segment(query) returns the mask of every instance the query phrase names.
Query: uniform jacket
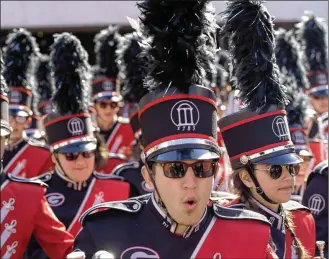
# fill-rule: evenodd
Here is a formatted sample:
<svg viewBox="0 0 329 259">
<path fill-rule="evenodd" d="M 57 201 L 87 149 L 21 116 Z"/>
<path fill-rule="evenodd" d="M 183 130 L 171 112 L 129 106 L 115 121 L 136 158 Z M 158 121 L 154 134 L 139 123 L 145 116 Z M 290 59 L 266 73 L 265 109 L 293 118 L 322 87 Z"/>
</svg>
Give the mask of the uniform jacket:
<svg viewBox="0 0 329 259">
<path fill-rule="evenodd" d="M 15 146 L 10 148 L 7 146 L 4 153 L 3 159 L 4 173 L 10 173 L 15 176 L 30 178 L 41 175 L 53 169 L 54 165 L 51 158 L 51 153 L 47 145 L 43 142 L 33 139 L 28 139 L 22 138 Z"/>
<path fill-rule="evenodd" d="M 269 237 L 269 224 L 265 218 L 257 213 L 242 210 L 225 208 L 215 204 L 209 205 L 200 221 L 194 226 L 189 227 L 182 236 L 174 234 L 176 225 L 166 217 L 155 201 L 153 194 L 149 194 L 121 202 L 104 203 L 93 207 L 81 217 L 83 228 L 75 240 L 75 249 L 86 252 L 86 258 L 91 258 L 98 250 L 104 250 L 112 254 L 116 258 L 224 258 L 273 258 L 273 251 L 268 247 Z M 99 209 L 104 210 L 95 213 Z"/>
<path fill-rule="evenodd" d="M 41 246 L 50 258 L 65 258 L 72 250 L 74 237 L 65 230 L 65 226 L 59 221 L 52 211 L 44 196 L 46 189 L 42 181 L 15 177 L 10 174 L 0 174 L 1 184 L 1 257 L 7 259 L 12 258 L 22 259 L 24 252 L 33 233 Z"/>
</svg>

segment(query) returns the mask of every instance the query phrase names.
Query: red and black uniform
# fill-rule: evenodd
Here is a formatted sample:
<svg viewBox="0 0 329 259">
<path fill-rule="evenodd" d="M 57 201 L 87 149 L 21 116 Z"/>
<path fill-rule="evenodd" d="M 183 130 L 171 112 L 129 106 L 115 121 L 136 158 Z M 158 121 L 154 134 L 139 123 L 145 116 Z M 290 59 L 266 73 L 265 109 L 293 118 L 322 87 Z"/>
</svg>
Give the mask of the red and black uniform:
<svg viewBox="0 0 329 259">
<path fill-rule="evenodd" d="M 298 254 L 295 247 L 294 235 L 298 238 L 306 249 L 311 257 L 313 259 L 315 252 L 315 225 L 313 217 L 309 209 L 299 203 L 294 201 L 290 201 L 279 206 L 279 210 L 276 212 L 268 208 L 251 197 L 248 200 L 251 205 L 251 209 L 265 216 L 271 224 L 271 235 L 274 249 L 279 258 L 295 258 Z M 245 208 L 244 203 L 238 198 L 227 203 L 226 200 L 223 205 L 233 208 Z M 287 212 L 292 214 L 290 217 L 293 222 L 293 229 L 287 228 L 286 215 Z"/>
<path fill-rule="evenodd" d="M 21 259 L 32 235 L 33 234 L 42 248 L 50 258 L 65 258 L 67 254 L 71 252 L 74 239 L 72 235 L 66 231 L 65 226 L 57 219 L 44 196 L 46 190 L 45 185 L 39 180 L 32 180 L 13 176 L 10 174 L 0 174 L 1 184 L 1 258 L 14 258 Z"/>
<path fill-rule="evenodd" d="M 242 210 L 222 207 L 217 204 L 209 205 L 206 209 L 203 216 L 197 224 L 189 227 L 182 236 L 174 234 L 177 225 L 170 221 L 156 202 L 154 196 L 152 194 L 121 202 L 101 204 L 90 209 L 80 220 L 84 227 L 75 240 L 75 249 L 85 252 L 87 258 L 91 258 L 98 250 L 104 250 L 112 254 L 116 258 L 133 258 L 137 257 L 150 258 L 202 258 L 275 258 L 275 254 L 269 246 L 269 226 L 267 220 L 260 214 Z M 93 213 L 99 209 L 105 210 L 100 212 Z M 251 243 L 258 244 L 250 247 Z M 150 238 L 156 234 L 157 238 Z"/>
<path fill-rule="evenodd" d="M 23 138 L 12 147 L 6 146 L 3 158 L 4 173 L 10 173 L 15 176 L 17 176 L 29 178 L 37 176 L 53 170 L 54 166 L 51 158 L 51 154 L 48 146 L 43 142 L 33 139 Z"/>
<path fill-rule="evenodd" d="M 124 200 L 129 198 L 129 184 L 124 181 L 122 177 L 118 177 L 96 173 L 92 175 L 89 179 L 80 186 L 77 183 L 70 180 L 61 174 L 55 171 L 51 176 L 50 173 L 47 182 L 48 187 L 45 196 L 50 206 L 58 218 L 65 226 L 70 233 L 74 236 L 81 230 L 81 226 L 79 219 L 84 212 L 91 207 L 100 203 L 107 201 Z M 29 246 L 28 258 L 45 258 L 45 256 L 36 242 L 32 240 Z"/>
</svg>

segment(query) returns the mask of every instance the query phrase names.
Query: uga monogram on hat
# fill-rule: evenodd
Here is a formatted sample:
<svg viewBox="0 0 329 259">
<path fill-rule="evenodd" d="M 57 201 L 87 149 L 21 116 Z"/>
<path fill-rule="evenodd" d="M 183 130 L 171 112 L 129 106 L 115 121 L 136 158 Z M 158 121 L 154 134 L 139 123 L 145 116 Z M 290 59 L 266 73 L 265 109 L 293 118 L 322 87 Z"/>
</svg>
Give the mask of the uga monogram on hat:
<svg viewBox="0 0 329 259">
<path fill-rule="evenodd" d="M 182 100 L 184 101 L 179 101 L 172 107 L 170 115 L 171 117 L 172 122 L 176 127 L 177 125 L 177 130 L 182 131 L 195 131 L 195 128 L 198 123 L 200 118 L 200 114 L 198 109 L 196 105 L 192 102 L 187 100 Z"/>
</svg>

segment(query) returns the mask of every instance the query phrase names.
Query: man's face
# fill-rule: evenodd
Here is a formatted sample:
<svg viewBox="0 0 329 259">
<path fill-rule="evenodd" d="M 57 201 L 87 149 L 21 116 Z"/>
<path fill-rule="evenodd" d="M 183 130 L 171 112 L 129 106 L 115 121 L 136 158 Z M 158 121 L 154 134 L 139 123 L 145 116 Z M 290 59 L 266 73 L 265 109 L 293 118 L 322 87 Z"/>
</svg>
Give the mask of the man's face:
<svg viewBox="0 0 329 259">
<path fill-rule="evenodd" d="M 156 163 L 152 166 L 152 170 L 157 188 L 169 214 L 179 225 L 190 226 L 197 224 L 201 219 L 209 201 L 209 199 L 214 181 L 214 177 L 211 176 L 206 178 L 199 178 L 195 176 L 191 167 L 188 168 L 184 177 L 180 178 L 169 178 L 164 175 L 164 170 L 162 166 Z M 193 163 L 196 161 L 183 161 L 187 164 Z M 145 179 L 150 186 L 154 186 L 149 180 Z M 143 176 L 145 177 L 145 166 Z"/>
<path fill-rule="evenodd" d="M 9 117 L 9 121 L 10 125 L 12 128 L 12 132 L 10 138 L 13 139 L 18 139 L 22 138 L 23 134 L 23 132 L 27 126 L 29 122 L 29 117 L 17 116 L 10 115 Z"/>
<path fill-rule="evenodd" d="M 98 118 L 102 123 L 107 124 L 111 124 L 115 115 L 118 113 L 119 109 L 118 104 L 117 102 L 113 102 L 109 100 L 104 100 L 95 103 L 95 107 L 97 114 Z"/>
<path fill-rule="evenodd" d="M 328 112 L 328 96 L 317 96 L 317 97 L 310 95 L 310 100 L 311 104 L 316 112 L 319 114 L 321 114 L 325 112 Z"/>
</svg>

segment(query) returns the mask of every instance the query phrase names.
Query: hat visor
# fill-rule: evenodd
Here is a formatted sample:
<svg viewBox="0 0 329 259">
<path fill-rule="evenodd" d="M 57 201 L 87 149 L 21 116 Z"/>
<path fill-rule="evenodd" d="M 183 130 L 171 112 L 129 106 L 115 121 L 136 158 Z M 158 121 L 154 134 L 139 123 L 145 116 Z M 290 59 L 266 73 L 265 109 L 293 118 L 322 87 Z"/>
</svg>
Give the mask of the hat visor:
<svg viewBox="0 0 329 259">
<path fill-rule="evenodd" d="M 175 150 L 163 153 L 160 154 L 150 158 L 147 160 L 156 161 L 178 161 L 197 160 L 207 160 L 216 159 L 220 158 L 220 155 L 212 151 L 204 149 L 181 149 L 179 150 Z"/>
<path fill-rule="evenodd" d="M 298 156 L 297 154 L 293 153 L 285 153 L 287 154 L 282 154 L 277 156 L 263 159 L 262 160 L 258 159 L 256 160 L 258 161 L 250 161 L 254 164 L 259 164 L 278 165 L 285 165 L 298 164 L 303 162 L 303 159 Z"/>
<path fill-rule="evenodd" d="M 30 116 L 29 112 L 25 111 L 27 110 L 16 109 L 18 108 L 13 108 L 9 107 L 9 115 L 18 116 L 24 117 L 28 117 Z"/>
<path fill-rule="evenodd" d="M 122 100 L 121 96 L 114 96 L 108 95 L 110 96 L 105 96 L 97 97 L 96 96 L 95 101 L 100 102 L 105 101 L 120 102 Z"/>
<path fill-rule="evenodd" d="M 308 151 L 310 150 L 304 149 L 296 149 L 296 153 L 300 156 L 304 157 L 308 157 L 312 158 L 313 156 L 312 152 Z"/>
<path fill-rule="evenodd" d="M 69 144 L 65 146 L 61 147 L 56 150 L 56 152 L 61 153 L 72 153 L 90 151 L 95 150 L 97 146 L 96 142 L 92 141 L 88 141 L 90 142 L 81 142 Z"/>
<path fill-rule="evenodd" d="M 321 97 L 328 96 L 328 89 L 329 88 L 325 89 L 310 91 L 310 92 L 309 94 L 314 97 Z"/>
</svg>

